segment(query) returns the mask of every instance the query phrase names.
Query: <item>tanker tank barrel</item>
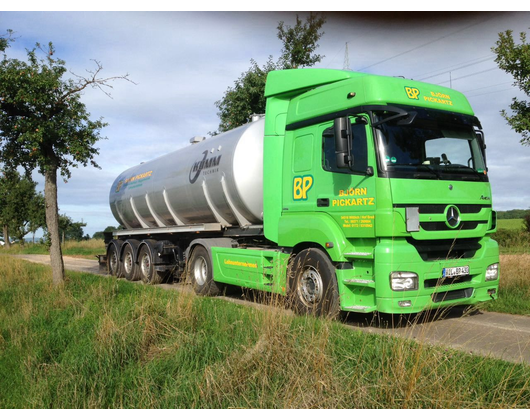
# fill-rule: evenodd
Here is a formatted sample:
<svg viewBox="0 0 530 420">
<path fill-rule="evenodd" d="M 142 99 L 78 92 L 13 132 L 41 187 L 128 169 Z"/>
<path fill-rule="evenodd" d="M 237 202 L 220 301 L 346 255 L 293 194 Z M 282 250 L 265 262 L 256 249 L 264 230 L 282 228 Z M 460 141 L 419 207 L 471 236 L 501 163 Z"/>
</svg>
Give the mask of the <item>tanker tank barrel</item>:
<svg viewBox="0 0 530 420">
<path fill-rule="evenodd" d="M 235 226 L 243 227 L 262 224 L 263 202 L 263 149 L 264 119 L 259 119 L 246 125 L 210 138 L 195 136 L 190 139 L 190 145 L 127 170 L 118 176 L 112 185 L 109 196 L 110 207 L 114 216 L 119 223 L 129 229 L 162 228 L 177 226 L 211 223 L 219 223 L 222 227 Z"/>
</svg>

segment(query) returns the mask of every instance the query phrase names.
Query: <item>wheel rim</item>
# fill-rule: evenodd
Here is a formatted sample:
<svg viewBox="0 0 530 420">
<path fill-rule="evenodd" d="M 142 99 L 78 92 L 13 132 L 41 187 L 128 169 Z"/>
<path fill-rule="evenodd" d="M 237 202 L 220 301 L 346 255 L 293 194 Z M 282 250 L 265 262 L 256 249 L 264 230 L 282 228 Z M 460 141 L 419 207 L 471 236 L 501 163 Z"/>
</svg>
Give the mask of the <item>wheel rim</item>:
<svg viewBox="0 0 530 420">
<path fill-rule="evenodd" d="M 140 262 L 140 266 L 143 279 L 144 279 L 149 282 L 150 270 L 151 266 L 150 259 L 149 255 L 147 253 L 145 254 L 144 254 Z"/>
<path fill-rule="evenodd" d="M 201 286 L 205 284 L 207 280 L 207 267 L 208 269 L 207 263 L 204 257 L 200 256 L 196 259 L 196 260 L 193 267 L 193 272 L 194 278 L 196 283 Z"/>
<path fill-rule="evenodd" d="M 117 251 L 113 248 L 111 251 L 110 256 L 110 260 L 109 262 L 110 266 L 110 270 L 112 274 L 115 274 L 117 271 L 118 264 L 118 260 Z"/>
<path fill-rule="evenodd" d="M 126 273 L 130 273 L 132 272 L 133 264 L 133 260 L 132 255 L 130 252 L 126 252 L 126 253 L 124 257 L 124 268 Z"/>
<path fill-rule="evenodd" d="M 318 303 L 322 300 L 323 294 L 323 283 L 322 278 L 319 272 L 312 266 L 307 266 L 304 270 L 301 275 L 298 284 L 298 292 L 301 299 L 304 304 L 308 306 L 312 306 Z"/>
</svg>

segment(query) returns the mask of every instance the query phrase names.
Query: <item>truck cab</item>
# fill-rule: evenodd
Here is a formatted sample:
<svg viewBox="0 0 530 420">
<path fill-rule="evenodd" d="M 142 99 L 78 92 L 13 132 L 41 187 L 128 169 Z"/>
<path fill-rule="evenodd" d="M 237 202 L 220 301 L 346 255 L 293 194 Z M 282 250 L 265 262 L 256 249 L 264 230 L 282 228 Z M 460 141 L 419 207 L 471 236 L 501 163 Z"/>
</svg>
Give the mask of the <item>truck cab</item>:
<svg viewBox="0 0 530 420">
<path fill-rule="evenodd" d="M 450 89 L 403 79 L 329 70 L 294 70 L 269 74 L 264 166 L 265 192 L 264 224 L 266 237 L 296 251 L 311 248 L 320 250 L 329 257 L 335 270 L 339 306 L 341 310 L 360 312 L 408 313 L 460 304 L 472 304 L 496 297 L 499 277 L 498 244 L 489 237 L 497 228 L 486 164 L 485 143 L 480 124 L 464 95 Z M 306 304 L 319 299 L 326 287 L 322 278 L 309 272 L 292 284 Z M 312 87 L 303 93 L 296 89 L 296 81 L 288 81 L 289 76 Z M 266 161 L 269 156 L 276 156 L 273 163 Z"/>
</svg>

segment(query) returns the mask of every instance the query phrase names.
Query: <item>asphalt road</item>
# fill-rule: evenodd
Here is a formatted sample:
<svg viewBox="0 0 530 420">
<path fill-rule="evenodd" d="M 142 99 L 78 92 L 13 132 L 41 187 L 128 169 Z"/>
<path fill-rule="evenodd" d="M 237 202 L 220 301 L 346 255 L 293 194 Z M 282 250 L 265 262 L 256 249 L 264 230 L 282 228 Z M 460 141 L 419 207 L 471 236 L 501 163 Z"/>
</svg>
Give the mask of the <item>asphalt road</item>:
<svg viewBox="0 0 530 420">
<path fill-rule="evenodd" d="M 440 345 L 456 349 L 467 353 L 491 357 L 513 362 L 530 364 L 530 317 L 484 312 L 479 312 L 463 316 L 456 311 L 451 311 L 444 318 L 430 319 L 424 319 L 419 322 L 404 323 L 404 325 L 392 325 L 395 318 L 375 319 L 366 320 L 366 315 L 355 315 L 344 321 L 349 328 L 358 329 L 371 333 L 384 334 L 411 339 L 427 344 Z M 100 274 L 100 269 L 97 260 L 93 260 L 64 256 L 65 270 L 79 271 Z M 16 255 L 15 257 L 38 263 L 50 264 L 50 260 L 48 255 Z M 236 296 L 223 297 L 239 304 L 257 304 Z M 187 286 L 179 284 L 160 285 L 166 289 L 187 290 Z"/>
</svg>

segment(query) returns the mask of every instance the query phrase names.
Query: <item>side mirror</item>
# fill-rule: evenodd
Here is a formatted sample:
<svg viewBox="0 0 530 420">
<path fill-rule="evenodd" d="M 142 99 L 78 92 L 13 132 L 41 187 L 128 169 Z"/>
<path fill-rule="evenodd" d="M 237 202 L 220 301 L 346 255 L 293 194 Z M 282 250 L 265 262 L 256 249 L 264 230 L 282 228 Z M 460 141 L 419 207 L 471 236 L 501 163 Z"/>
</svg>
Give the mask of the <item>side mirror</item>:
<svg viewBox="0 0 530 420">
<path fill-rule="evenodd" d="M 476 130 L 475 133 L 483 155 L 484 163 L 486 163 L 486 148 L 485 137 L 483 131 L 479 130 Z"/>
<path fill-rule="evenodd" d="M 348 117 L 341 117 L 334 120 L 335 151 L 336 157 L 336 164 L 337 168 L 351 168 L 353 164 L 351 153 L 352 134 L 351 125 Z"/>
</svg>

